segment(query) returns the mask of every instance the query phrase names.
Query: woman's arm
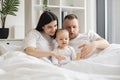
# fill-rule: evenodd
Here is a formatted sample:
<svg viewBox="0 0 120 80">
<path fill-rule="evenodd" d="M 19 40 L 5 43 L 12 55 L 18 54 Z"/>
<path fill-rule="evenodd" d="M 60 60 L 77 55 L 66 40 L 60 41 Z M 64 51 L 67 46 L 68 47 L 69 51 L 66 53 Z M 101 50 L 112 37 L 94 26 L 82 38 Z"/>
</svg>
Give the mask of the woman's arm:
<svg viewBox="0 0 120 80">
<path fill-rule="evenodd" d="M 39 49 L 32 47 L 28 47 L 24 49 L 25 53 L 27 53 L 29 55 L 40 58 L 45 57 L 53 56 L 60 60 L 65 59 L 65 57 L 52 51 L 39 50 Z"/>
</svg>

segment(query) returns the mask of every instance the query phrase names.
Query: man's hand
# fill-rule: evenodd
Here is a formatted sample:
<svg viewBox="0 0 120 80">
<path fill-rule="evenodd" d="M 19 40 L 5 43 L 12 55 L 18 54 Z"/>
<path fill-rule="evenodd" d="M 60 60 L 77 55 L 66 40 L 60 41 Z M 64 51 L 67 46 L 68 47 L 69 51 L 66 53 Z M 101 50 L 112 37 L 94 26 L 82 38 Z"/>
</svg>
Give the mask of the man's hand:
<svg viewBox="0 0 120 80">
<path fill-rule="evenodd" d="M 92 43 L 88 43 L 80 45 L 78 48 L 81 48 L 81 58 L 86 58 L 90 56 L 91 56 L 96 49 L 96 47 L 95 43 L 91 42 Z"/>
</svg>

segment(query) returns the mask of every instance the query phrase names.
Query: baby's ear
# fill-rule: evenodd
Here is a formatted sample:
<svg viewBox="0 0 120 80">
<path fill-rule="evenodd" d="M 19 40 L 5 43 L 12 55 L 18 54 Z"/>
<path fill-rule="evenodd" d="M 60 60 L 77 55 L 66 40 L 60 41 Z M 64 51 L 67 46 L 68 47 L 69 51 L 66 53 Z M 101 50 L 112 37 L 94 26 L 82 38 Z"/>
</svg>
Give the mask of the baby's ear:
<svg viewBox="0 0 120 80">
<path fill-rule="evenodd" d="M 57 41 L 57 38 L 54 39 Z"/>
<path fill-rule="evenodd" d="M 55 41 L 58 42 L 59 41 L 58 38 L 55 38 Z"/>
<path fill-rule="evenodd" d="M 70 40 L 70 37 L 67 38 Z"/>
</svg>

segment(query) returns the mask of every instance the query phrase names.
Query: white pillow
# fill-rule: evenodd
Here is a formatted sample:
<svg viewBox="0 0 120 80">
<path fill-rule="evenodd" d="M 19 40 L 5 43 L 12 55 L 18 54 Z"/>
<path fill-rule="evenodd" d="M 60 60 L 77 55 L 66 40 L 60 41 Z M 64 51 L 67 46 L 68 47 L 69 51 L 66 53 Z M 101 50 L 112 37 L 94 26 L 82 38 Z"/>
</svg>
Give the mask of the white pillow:
<svg viewBox="0 0 120 80">
<path fill-rule="evenodd" d="M 9 51 L 19 51 L 17 50 L 21 51 L 21 49 L 22 51 L 21 46 L 13 45 L 14 44 L 7 45 L 9 44 L 0 43 L 0 55 L 4 54 Z"/>
<path fill-rule="evenodd" d="M 0 69 L 0 75 L 1 75 L 6 73 L 7 72 L 2 69 Z"/>
<path fill-rule="evenodd" d="M 7 52 L 8 51 L 6 47 L 4 47 L 6 46 L 0 43 L 0 55 L 1 55 Z"/>
</svg>

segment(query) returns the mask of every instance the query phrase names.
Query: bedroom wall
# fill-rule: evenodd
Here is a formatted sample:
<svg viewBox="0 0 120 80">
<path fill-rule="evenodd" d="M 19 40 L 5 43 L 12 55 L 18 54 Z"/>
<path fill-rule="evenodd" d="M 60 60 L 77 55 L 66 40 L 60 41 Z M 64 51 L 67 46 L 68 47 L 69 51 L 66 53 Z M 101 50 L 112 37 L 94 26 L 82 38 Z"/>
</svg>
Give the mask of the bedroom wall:
<svg viewBox="0 0 120 80">
<path fill-rule="evenodd" d="M 95 31 L 96 33 L 96 24 L 97 26 L 96 21 L 96 0 L 87 0 L 87 25 L 86 23 L 87 27 L 87 31 Z"/>
<path fill-rule="evenodd" d="M 25 21 L 27 21 L 31 22 L 31 17 L 30 17 L 31 15 L 30 10 L 32 3 L 31 5 L 30 0 L 20 0 L 20 3 L 19 10 L 20 11 L 16 12 L 17 16 L 14 16 L 8 15 L 6 22 L 6 27 L 9 27 L 10 29 L 9 35 L 8 39 L 23 39 L 25 37 L 25 33 L 26 33 L 30 30 L 32 29 L 28 26 L 32 26 L 30 24 Z M 87 5 L 87 24 L 88 28 L 87 31 L 92 30 L 92 31 L 96 31 L 96 0 L 88 0 L 87 3 L 88 7 Z M 26 6 L 25 4 L 26 2 Z"/>
<path fill-rule="evenodd" d="M 96 0 L 88 0 L 86 1 L 87 5 L 86 3 L 87 7 L 86 5 L 87 10 L 86 8 L 86 15 L 87 13 L 86 17 L 87 21 L 86 20 L 87 25 L 86 23 L 87 28 L 86 31 L 96 31 Z M 26 5 L 25 6 L 25 14 L 26 12 L 25 17 L 25 34 L 26 34 L 32 29 L 32 25 L 29 23 L 32 23 L 32 16 L 31 18 L 32 12 L 31 14 L 32 11 L 31 10 L 32 6 L 31 1 L 33 0 L 25 0 Z M 27 5 L 28 4 L 30 5 Z M 28 15 L 28 13 L 29 13 L 29 14 Z"/>
</svg>

